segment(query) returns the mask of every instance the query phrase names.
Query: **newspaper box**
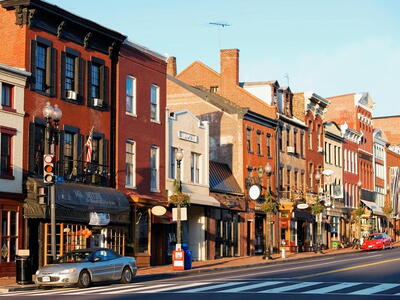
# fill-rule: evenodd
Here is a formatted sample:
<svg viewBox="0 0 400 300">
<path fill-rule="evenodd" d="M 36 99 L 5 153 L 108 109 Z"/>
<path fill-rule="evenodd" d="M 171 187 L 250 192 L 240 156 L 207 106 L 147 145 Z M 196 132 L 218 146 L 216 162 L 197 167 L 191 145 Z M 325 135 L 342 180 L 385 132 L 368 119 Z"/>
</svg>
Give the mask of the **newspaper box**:
<svg viewBox="0 0 400 300">
<path fill-rule="evenodd" d="M 176 270 L 184 270 L 184 251 L 182 250 L 176 250 L 174 251 L 173 252 L 173 269 Z"/>
</svg>

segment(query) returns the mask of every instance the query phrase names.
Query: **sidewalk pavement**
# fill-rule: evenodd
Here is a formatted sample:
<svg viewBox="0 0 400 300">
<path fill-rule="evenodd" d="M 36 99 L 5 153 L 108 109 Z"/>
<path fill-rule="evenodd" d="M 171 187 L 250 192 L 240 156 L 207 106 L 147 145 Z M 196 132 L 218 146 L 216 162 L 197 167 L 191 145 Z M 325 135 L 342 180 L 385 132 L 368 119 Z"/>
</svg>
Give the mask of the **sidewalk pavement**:
<svg viewBox="0 0 400 300">
<path fill-rule="evenodd" d="M 362 251 L 361 250 L 350 248 L 346 248 L 342 249 L 328 249 L 323 251 L 323 253 L 306 252 L 298 253 L 286 253 L 286 258 L 281 258 L 280 254 L 272 254 L 273 260 L 265 260 L 260 256 L 252 256 L 230 257 L 212 260 L 200 261 L 194 261 L 191 270 L 175 271 L 172 269 L 172 265 L 156 266 L 139 268 L 136 277 L 155 277 L 160 274 L 172 276 L 179 276 L 194 273 L 210 272 L 219 269 L 234 269 L 243 268 L 256 265 L 260 266 L 261 265 L 273 264 L 311 259 L 316 257 L 349 254 Z M 0 293 L 3 292 L 22 290 L 36 289 L 38 287 L 35 284 L 21 285 L 16 284 L 15 277 L 2 277 L 0 280 Z M 393 247 L 400 247 L 400 242 L 396 242 Z"/>
</svg>

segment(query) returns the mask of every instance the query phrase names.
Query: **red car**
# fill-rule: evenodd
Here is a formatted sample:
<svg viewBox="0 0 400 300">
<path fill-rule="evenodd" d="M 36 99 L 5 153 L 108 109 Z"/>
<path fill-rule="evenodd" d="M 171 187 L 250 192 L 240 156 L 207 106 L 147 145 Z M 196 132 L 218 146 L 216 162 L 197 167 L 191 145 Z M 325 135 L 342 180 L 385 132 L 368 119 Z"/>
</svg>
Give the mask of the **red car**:
<svg viewBox="0 0 400 300">
<path fill-rule="evenodd" d="M 392 248 L 393 246 L 391 237 L 389 236 L 385 233 L 376 233 L 378 234 L 374 234 L 370 235 L 367 239 L 365 239 L 362 245 L 361 249 L 366 250 L 370 250 L 383 249 Z"/>
</svg>

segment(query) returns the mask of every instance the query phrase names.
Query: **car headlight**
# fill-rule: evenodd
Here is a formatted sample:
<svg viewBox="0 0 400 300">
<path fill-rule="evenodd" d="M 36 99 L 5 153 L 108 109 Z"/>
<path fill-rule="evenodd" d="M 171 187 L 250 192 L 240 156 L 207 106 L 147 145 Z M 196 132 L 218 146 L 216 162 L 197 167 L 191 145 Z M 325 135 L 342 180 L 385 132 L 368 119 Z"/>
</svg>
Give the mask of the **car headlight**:
<svg viewBox="0 0 400 300">
<path fill-rule="evenodd" d="M 38 269 L 35 274 L 35 275 L 39 275 L 40 271 Z"/>
<path fill-rule="evenodd" d="M 72 268 L 70 269 L 63 270 L 59 272 L 57 273 L 59 274 L 68 274 L 77 272 L 77 269 L 76 268 Z"/>
</svg>

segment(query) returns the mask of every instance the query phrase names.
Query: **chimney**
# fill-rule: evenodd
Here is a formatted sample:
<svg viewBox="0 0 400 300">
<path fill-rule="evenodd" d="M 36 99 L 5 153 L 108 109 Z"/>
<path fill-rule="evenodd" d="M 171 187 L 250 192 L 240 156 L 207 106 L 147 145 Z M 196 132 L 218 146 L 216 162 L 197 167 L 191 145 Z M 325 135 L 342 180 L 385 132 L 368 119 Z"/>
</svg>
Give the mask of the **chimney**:
<svg viewBox="0 0 400 300">
<path fill-rule="evenodd" d="M 222 49 L 220 52 L 220 64 L 221 82 L 221 86 L 223 90 L 225 86 L 228 87 L 234 85 L 239 85 L 239 49 Z"/>
<path fill-rule="evenodd" d="M 171 55 L 168 59 L 167 64 L 167 74 L 172 75 L 170 76 L 176 77 L 177 73 L 176 61 L 176 57 L 172 56 Z"/>
</svg>

